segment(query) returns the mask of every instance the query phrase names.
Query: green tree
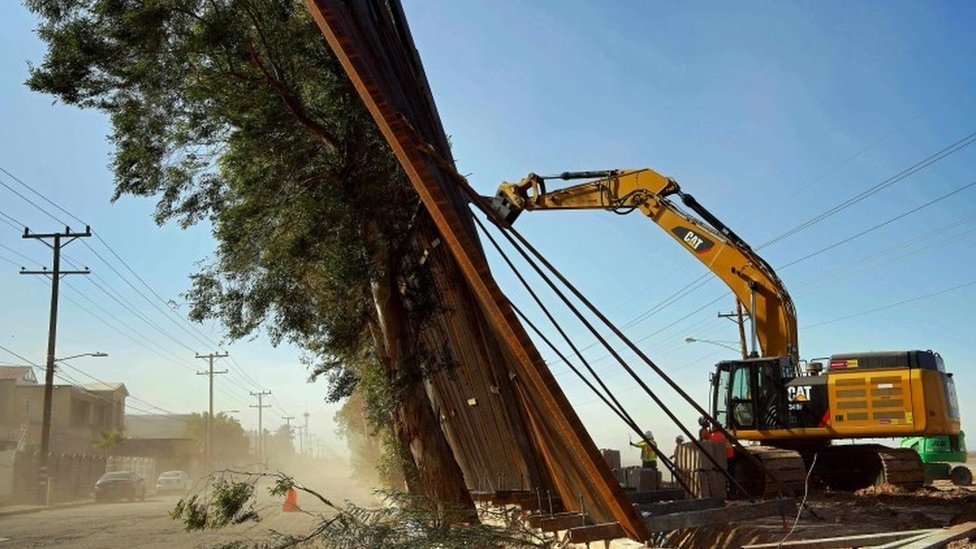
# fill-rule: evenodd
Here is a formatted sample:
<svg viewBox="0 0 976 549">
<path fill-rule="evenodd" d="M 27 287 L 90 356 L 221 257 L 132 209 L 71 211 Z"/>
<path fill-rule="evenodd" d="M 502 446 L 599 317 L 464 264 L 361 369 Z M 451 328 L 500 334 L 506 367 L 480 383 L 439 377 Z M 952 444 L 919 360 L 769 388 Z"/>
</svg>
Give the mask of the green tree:
<svg viewBox="0 0 976 549">
<path fill-rule="evenodd" d="M 267 443 L 269 455 L 275 459 L 284 459 L 294 455 L 295 451 L 293 443 L 293 433 L 291 428 L 287 425 L 281 425 L 274 433 L 267 436 Z"/>
<path fill-rule="evenodd" d="M 245 463 L 248 459 L 250 444 L 245 431 L 238 420 L 225 414 L 221 413 L 214 416 L 212 427 L 213 445 L 213 458 L 218 466 L 226 466 Z M 207 412 L 190 414 L 187 423 L 187 436 L 196 439 L 198 444 L 201 455 L 205 451 L 206 435 Z"/>
<path fill-rule="evenodd" d="M 99 437 L 93 444 L 95 448 L 109 455 L 113 454 L 114 452 L 123 441 L 124 437 L 122 432 L 113 428 L 112 430 L 105 430 L 101 432 Z"/>
<path fill-rule="evenodd" d="M 42 19 L 37 33 L 49 45 L 42 66 L 32 67 L 28 85 L 70 104 L 107 112 L 113 123 L 115 199 L 127 194 L 157 197 L 156 222 L 175 221 L 184 226 L 207 220 L 219 245 L 213 259 L 192 276 L 193 318 L 222 320 L 232 338 L 251 336 L 263 325 L 275 343 L 288 340 L 306 349 L 313 372 L 329 380 L 329 400 L 346 398 L 364 377 L 376 376 L 365 398 L 379 424 L 390 424 L 410 490 L 443 502 L 472 507 L 461 473 L 433 413 L 421 379 L 432 362 L 417 336 L 433 303 L 420 266 L 406 267 L 412 233 L 430 220 L 300 0 L 27 0 L 26 5 Z"/>
</svg>

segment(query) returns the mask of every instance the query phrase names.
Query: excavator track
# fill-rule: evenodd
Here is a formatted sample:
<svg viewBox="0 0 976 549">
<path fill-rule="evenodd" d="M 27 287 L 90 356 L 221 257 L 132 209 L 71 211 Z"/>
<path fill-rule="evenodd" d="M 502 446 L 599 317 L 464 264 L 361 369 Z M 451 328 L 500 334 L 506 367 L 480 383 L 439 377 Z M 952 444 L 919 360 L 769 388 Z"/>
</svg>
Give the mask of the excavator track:
<svg viewBox="0 0 976 549">
<path fill-rule="evenodd" d="M 819 484 L 832 489 L 848 491 L 887 484 L 911 491 L 918 489 L 924 484 L 925 476 L 924 467 L 916 451 L 909 448 L 890 448 L 878 445 L 843 445 L 824 448 L 816 452 L 817 460 L 814 470 L 814 475 Z"/>
<path fill-rule="evenodd" d="M 764 474 L 756 463 L 744 456 L 737 459 L 734 469 L 734 478 L 748 491 L 750 496 L 765 498 L 796 495 L 803 492 L 806 470 L 802 456 L 797 451 L 766 446 L 748 446 L 745 451 L 761 464 L 769 474 Z"/>
<path fill-rule="evenodd" d="M 924 465 L 916 451 L 910 448 L 885 448 L 877 452 L 883 468 L 883 478 L 876 479 L 875 484 L 890 484 L 911 491 L 917 490 L 925 483 Z"/>
</svg>

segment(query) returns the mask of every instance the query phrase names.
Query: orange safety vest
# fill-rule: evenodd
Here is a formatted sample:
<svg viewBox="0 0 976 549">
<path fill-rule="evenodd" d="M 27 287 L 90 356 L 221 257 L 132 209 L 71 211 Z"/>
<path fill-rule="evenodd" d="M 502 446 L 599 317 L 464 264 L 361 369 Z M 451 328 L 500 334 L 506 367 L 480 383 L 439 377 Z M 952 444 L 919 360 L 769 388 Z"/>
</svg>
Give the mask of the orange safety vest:
<svg viewBox="0 0 976 549">
<path fill-rule="evenodd" d="M 719 442 L 725 443 L 726 455 L 727 459 L 730 459 L 734 457 L 734 447 L 727 441 L 725 436 L 719 431 L 714 432 L 710 433 L 709 438 L 710 441 Z"/>
</svg>

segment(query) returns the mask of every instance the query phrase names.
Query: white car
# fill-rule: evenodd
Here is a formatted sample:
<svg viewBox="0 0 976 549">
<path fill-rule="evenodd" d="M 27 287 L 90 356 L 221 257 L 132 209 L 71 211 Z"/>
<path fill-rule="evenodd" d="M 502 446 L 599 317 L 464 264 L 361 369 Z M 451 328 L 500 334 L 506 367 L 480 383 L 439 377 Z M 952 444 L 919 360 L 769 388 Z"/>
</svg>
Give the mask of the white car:
<svg viewBox="0 0 976 549">
<path fill-rule="evenodd" d="M 183 494 L 189 490 L 191 482 L 189 475 L 184 471 L 168 471 L 161 474 L 156 482 L 155 491 L 156 494 L 174 493 Z"/>
</svg>

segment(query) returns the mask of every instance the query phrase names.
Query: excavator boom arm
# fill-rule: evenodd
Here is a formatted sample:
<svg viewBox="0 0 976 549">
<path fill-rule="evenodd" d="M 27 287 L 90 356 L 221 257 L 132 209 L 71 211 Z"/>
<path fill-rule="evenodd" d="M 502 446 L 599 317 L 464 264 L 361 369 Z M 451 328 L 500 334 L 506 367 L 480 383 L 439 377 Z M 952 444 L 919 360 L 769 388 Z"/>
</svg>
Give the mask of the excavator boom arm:
<svg viewBox="0 0 976 549">
<path fill-rule="evenodd" d="M 502 183 L 492 204 L 505 222 L 511 224 L 522 211 L 569 209 L 604 209 L 623 213 L 638 209 L 727 284 L 752 317 L 755 336 L 762 350 L 761 356 L 778 356 L 791 358 L 794 365 L 798 362 L 796 315 L 792 300 L 774 270 L 736 234 L 702 206 L 690 195 L 683 193 L 675 181 L 649 169 L 566 173 L 552 178 L 542 177 L 532 174 L 517 183 Z M 546 191 L 546 180 L 556 178 L 566 180 L 598 177 L 597 179 L 551 191 Z M 668 198 L 679 196 L 684 205 L 696 213 L 698 218 L 686 213 Z"/>
</svg>

